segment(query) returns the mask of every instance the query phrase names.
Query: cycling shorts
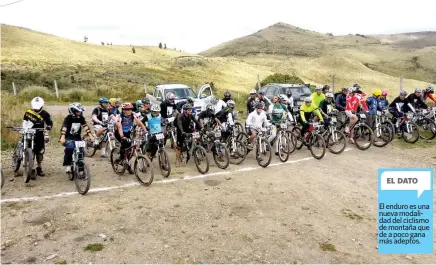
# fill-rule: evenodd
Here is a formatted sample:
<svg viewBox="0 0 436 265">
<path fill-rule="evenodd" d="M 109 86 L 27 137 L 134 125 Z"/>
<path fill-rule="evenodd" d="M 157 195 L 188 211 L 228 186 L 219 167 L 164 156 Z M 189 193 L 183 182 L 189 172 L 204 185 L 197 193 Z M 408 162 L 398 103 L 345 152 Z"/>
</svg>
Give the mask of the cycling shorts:
<svg viewBox="0 0 436 265">
<path fill-rule="evenodd" d="M 346 110 L 345 113 L 347 116 L 348 117 L 351 119 L 353 117 L 358 117 L 354 114 L 353 113 L 353 112 L 349 110 Z"/>
</svg>

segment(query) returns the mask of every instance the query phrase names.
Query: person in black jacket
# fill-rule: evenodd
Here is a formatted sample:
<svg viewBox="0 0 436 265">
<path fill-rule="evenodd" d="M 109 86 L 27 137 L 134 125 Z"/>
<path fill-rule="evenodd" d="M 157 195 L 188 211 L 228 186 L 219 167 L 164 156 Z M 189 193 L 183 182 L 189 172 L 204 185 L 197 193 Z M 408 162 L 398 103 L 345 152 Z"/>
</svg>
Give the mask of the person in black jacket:
<svg viewBox="0 0 436 265">
<path fill-rule="evenodd" d="M 415 111 L 413 107 L 410 103 L 406 97 L 407 95 L 407 91 L 403 90 L 401 92 L 400 90 L 400 95 L 396 98 L 392 102 L 389 106 L 389 112 L 393 115 L 393 119 L 392 119 L 395 124 L 396 127 L 400 126 L 399 125 L 399 118 L 403 117 L 405 113 L 409 112 L 410 111 Z"/>
<path fill-rule="evenodd" d="M 343 88 L 342 89 L 342 93 L 336 96 L 335 100 L 334 100 L 336 107 L 337 110 L 341 111 L 345 111 L 346 103 L 346 98 L 348 93 L 348 89 L 345 87 Z"/>
<path fill-rule="evenodd" d="M 176 109 L 176 105 L 175 102 L 176 96 L 173 94 L 175 93 L 168 92 L 166 96 L 166 101 L 164 101 L 160 104 L 161 112 L 161 116 L 164 120 L 165 119 L 173 117 L 173 114 Z"/>
<path fill-rule="evenodd" d="M 43 110 L 44 104 L 44 100 L 40 97 L 34 97 L 31 102 L 31 108 L 26 111 L 23 118 L 23 125 L 28 122 L 34 123 L 33 124 L 32 128 L 36 128 L 43 129 L 46 124 L 46 130 L 51 130 L 53 126 L 53 122 L 50 115 L 47 111 Z M 49 143 L 49 136 L 42 131 L 36 131 L 34 139 L 34 147 L 33 151 L 36 157 L 37 164 L 36 173 L 40 176 L 45 176 L 41 166 L 43 159 L 43 155 L 45 151 L 45 143 Z"/>
<path fill-rule="evenodd" d="M 428 107 L 423 100 L 422 93 L 422 89 L 420 88 L 416 88 L 415 91 L 415 93 L 411 94 L 407 97 L 408 102 L 416 109 L 428 109 Z"/>
<path fill-rule="evenodd" d="M 247 115 L 255 110 L 256 101 L 257 93 L 254 89 L 250 91 L 250 96 L 248 100 L 247 101 Z"/>
<path fill-rule="evenodd" d="M 191 133 L 196 129 L 197 131 L 201 129 L 202 128 L 199 122 L 198 121 L 192 113 L 192 107 L 190 104 L 186 104 L 183 106 L 184 112 L 177 115 L 176 123 L 175 123 L 177 130 L 177 136 L 176 159 L 176 166 L 180 165 L 181 150 L 182 150 L 184 140 L 187 133 Z M 195 124 L 195 129 L 192 125 Z"/>
</svg>

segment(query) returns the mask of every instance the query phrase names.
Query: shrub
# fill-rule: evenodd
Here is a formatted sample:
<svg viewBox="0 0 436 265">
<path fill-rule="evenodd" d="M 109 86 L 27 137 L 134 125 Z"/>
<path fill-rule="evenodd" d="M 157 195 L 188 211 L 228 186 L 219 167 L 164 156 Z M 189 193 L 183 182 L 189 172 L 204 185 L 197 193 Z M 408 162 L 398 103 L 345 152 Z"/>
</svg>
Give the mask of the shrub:
<svg viewBox="0 0 436 265">
<path fill-rule="evenodd" d="M 93 92 L 85 89 L 81 89 L 75 88 L 77 89 L 71 89 L 65 90 L 60 92 L 60 98 L 65 101 L 65 100 L 71 102 L 76 102 L 85 101 L 83 100 L 90 101 L 97 97 L 96 96 Z"/>
<path fill-rule="evenodd" d="M 284 74 L 276 73 L 267 77 L 261 81 L 261 86 L 263 86 L 269 83 L 276 83 L 295 84 L 302 84 L 304 83 L 302 79 L 298 77 L 299 76 Z M 256 90 L 258 87 L 258 86 L 257 81 L 254 87 Z"/>
<path fill-rule="evenodd" d="M 19 90 L 18 96 L 22 99 L 26 101 L 30 101 L 32 99 L 37 96 L 42 97 L 45 101 L 52 100 L 56 99 L 56 96 L 54 92 L 49 90 L 47 87 L 39 86 L 28 86 L 30 87 L 26 87 L 20 91 Z"/>
</svg>

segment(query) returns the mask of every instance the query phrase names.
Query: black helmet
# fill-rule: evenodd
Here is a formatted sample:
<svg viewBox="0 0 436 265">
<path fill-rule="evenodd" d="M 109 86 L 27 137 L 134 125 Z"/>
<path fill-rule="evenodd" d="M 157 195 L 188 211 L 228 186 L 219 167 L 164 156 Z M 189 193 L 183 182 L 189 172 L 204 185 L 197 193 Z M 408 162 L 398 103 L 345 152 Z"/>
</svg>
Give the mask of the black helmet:
<svg viewBox="0 0 436 265">
<path fill-rule="evenodd" d="M 183 105 L 183 109 L 192 109 L 192 108 L 191 104 L 187 103 L 188 104 Z"/>
<path fill-rule="evenodd" d="M 224 93 L 224 98 L 230 99 L 231 97 L 231 93 L 228 91 Z"/>
<path fill-rule="evenodd" d="M 322 89 L 323 91 L 331 89 L 330 88 L 330 86 L 329 85 L 325 85 Z"/>
<path fill-rule="evenodd" d="M 434 88 L 432 87 L 428 87 L 426 91 L 427 93 L 432 94 L 434 93 Z"/>
<path fill-rule="evenodd" d="M 286 94 L 288 97 L 291 96 L 292 96 L 292 90 L 291 89 L 287 89 Z"/>
<path fill-rule="evenodd" d="M 143 97 L 145 98 L 141 98 L 143 99 L 141 100 L 143 104 L 149 105 L 150 103 L 150 99 L 146 97 Z"/>
<path fill-rule="evenodd" d="M 361 88 L 359 84 L 358 83 L 354 83 L 353 86 L 354 87 L 358 90 Z"/>
</svg>

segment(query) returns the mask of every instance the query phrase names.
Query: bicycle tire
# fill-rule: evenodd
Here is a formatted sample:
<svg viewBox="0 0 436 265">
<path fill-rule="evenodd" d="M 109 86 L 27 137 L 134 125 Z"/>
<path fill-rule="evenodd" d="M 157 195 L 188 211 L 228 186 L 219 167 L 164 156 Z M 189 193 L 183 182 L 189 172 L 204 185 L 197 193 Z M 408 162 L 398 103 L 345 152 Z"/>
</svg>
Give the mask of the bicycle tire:
<svg viewBox="0 0 436 265">
<path fill-rule="evenodd" d="M 116 147 L 112 150 L 110 155 L 111 163 L 112 168 L 115 173 L 119 175 L 123 175 L 125 173 L 126 169 L 126 168 L 123 164 L 122 170 L 117 170 L 115 163 L 116 158 L 115 157 L 116 154 L 119 154 L 120 150 L 120 149 Z M 119 156 L 118 157 L 119 159 Z"/>
<path fill-rule="evenodd" d="M 413 122 L 409 121 L 410 125 L 412 128 L 412 132 L 415 131 L 417 132 L 417 136 L 416 139 L 411 140 L 406 137 L 405 136 L 405 128 L 403 127 L 407 126 L 405 124 L 401 125 L 403 126 L 402 133 L 402 138 L 403 138 L 405 142 L 413 144 L 417 142 L 419 140 L 420 136 L 419 127 Z"/>
<path fill-rule="evenodd" d="M 293 131 L 287 130 L 286 131 L 286 135 L 290 140 L 291 141 L 290 144 L 290 153 L 288 154 L 292 154 L 296 150 L 297 138 L 292 132 Z"/>
<path fill-rule="evenodd" d="M 33 172 L 34 159 L 34 155 L 32 150 L 31 148 L 27 148 L 26 151 L 26 156 L 27 164 L 25 161 L 25 168 L 24 173 L 25 179 L 25 183 L 27 183 L 31 180 Z"/>
<path fill-rule="evenodd" d="M 19 144 L 17 144 L 17 146 L 12 156 L 12 167 L 14 172 L 17 172 L 20 168 L 22 161 L 22 156 L 19 149 L 21 145 Z"/>
<path fill-rule="evenodd" d="M 424 132 L 429 132 L 430 134 L 430 136 L 429 137 L 425 136 L 423 136 L 423 134 L 420 130 L 420 138 L 426 140 L 433 140 L 436 136 L 436 123 L 432 120 L 428 118 L 423 118 L 421 121 L 423 126 L 420 127 L 424 127 L 425 125 L 430 127 L 430 130 L 424 130 Z M 419 130 L 419 127 L 418 128 Z"/>
<path fill-rule="evenodd" d="M 140 155 L 135 159 L 134 168 L 134 172 L 135 176 L 140 184 L 144 186 L 148 186 L 151 185 L 154 179 L 154 170 L 150 160 L 149 160 L 147 156 L 141 155 Z M 148 171 L 150 175 L 150 177 L 148 181 L 146 181 L 142 180 L 139 176 L 139 171 L 143 171 L 144 170 L 140 170 L 139 167 L 140 163 L 141 164 L 146 167 L 145 171 L 149 170 Z M 140 161 L 143 161 L 144 163 L 143 165 Z"/>
<path fill-rule="evenodd" d="M 85 137 L 84 135 L 84 140 L 86 143 L 86 147 L 84 148 L 85 152 L 84 153 L 86 157 L 90 157 L 94 156 L 96 152 L 96 148 L 94 146 L 94 142 L 90 141 L 89 137 L 87 134 Z"/>
<path fill-rule="evenodd" d="M 106 150 L 106 154 L 107 153 L 111 154 L 112 150 L 116 147 L 115 140 L 111 140 L 111 139 L 107 141 L 106 142 L 105 146 Z M 109 154 L 107 157 L 110 163 L 111 160 L 111 156 Z M 112 149 L 111 147 L 112 144 Z"/>
<path fill-rule="evenodd" d="M 303 146 L 303 142 L 300 140 L 302 139 L 301 136 L 301 129 L 298 127 L 294 127 L 291 132 L 293 133 L 291 134 L 294 134 L 296 140 L 295 142 L 295 146 L 297 150 L 301 150 Z"/>
<path fill-rule="evenodd" d="M 245 132 L 244 129 L 243 125 L 239 122 L 237 120 L 235 123 L 235 131 L 239 133 L 241 132 Z"/>
<path fill-rule="evenodd" d="M 291 140 L 287 137 L 285 133 L 280 133 L 276 136 L 281 138 L 276 139 L 277 143 L 279 146 L 278 154 L 280 162 L 287 162 L 287 161 L 289 158 L 290 154 L 290 150 Z M 280 145 L 284 146 L 283 145 L 282 140 L 284 140 L 280 137 L 282 137 L 284 138 L 286 142 L 286 146 L 282 148 L 280 148 Z M 281 155 L 282 153 L 283 155 L 283 156 Z"/>
<path fill-rule="evenodd" d="M 259 165 L 260 166 L 265 168 L 270 164 L 272 157 L 272 149 L 270 143 L 265 139 L 261 142 L 265 144 L 265 153 L 266 152 L 268 152 L 268 158 L 265 164 L 263 164 L 260 162 L 264 160 L 259 160 L 258 151 L 259 153 L 259 141 L 258 139 L 254 139 L 256 140 L 256 150 L 255 155 L 256 153 L 256 159 Z M 268 150 L 270 151 L 266 151 L 266 150 L 270 149 Z"/>
<path fill-rule="evenodd" d="M 353 128 L 353 139 L 355 142 L 356 147 L 360 150 L 366 150 L 370 148 L 373 144 L 374 141 L 373 136 L 374 134 L 372 129 L 367 125 L 362 123 L 358 128 Z M 369 136 L 370 140 L 369 144 L 366 146 L 360 145 L 356 139 L 356 135 L 358 135 L 357 130 L 362 130 L 362 128 L 365 128 L 368 132 L 369 133 L 364 133 Z"/>
<path fill-rule="evenodd" d="M 232 148 L 231 138 L 229 138 L 226 143 L 228 149 L 230 153 L 229 153 L 230 163 L 233 164 L 238 165 L 245 161 L 247 154 L 247 149 L 245 145 L 240 141 L 235 139 L 235 143 L 236 149 L 237 150 L 232 150 L 233 146 Z M 233 151 L 234 151 L 236 156 L 239 158 L 232 158 L 232 156 L 230 154 Z"/>
<path fill-rule="evenodd" d="M 390 143 L 392 138 L 393 138 L 393 133 L 391 129 L 388 126 L 381 124 L 379 128 L 382 134 L 382 136 L 380 137 L 374 137 L 374 146 L 379 147 L 383 147 Z M 382 141 L 380 142 L 375 140 L 377 139 L 382 139 Z M 378 132 L 374 131 L 374 135 L 376 135 L 376 133 Z"/>
<path fill-rule="evenodd" d="M 347 143 L 346 144 L 347 140 L 346 137 L 342 132 L 338 130 L 334 130 L 333 133 L 339 134 L 341 139 L 344 143 L 344 145 L 339 151 L 335 151 L 330 148 L 330 142 L 334 140 L 332 138 L 333 134 L 332 133 L 328 133 L 327 139 L 326 143 L 327 147 L 331 153 L 336 154 L 340 154 L 345 150 Z"/>
<path fill-rule="evenodd" d="M 222 143 L 218 144 L 220 147 L 222 152 L 223 149 L 225 153 L 224 156 L 224 162 L 222 165 L 218 160 L 218 150 L 216 150 L 216 147 L 214 148 L 213 155 L 214 160 L 217 167 L 221 169 L 225 169 L 229 166 L 230 162 L 229 151 L 227 147 L 223 144 Z"/>
<path fill-rule="evenodd" d="M 392 137 L 390 141 L 390 142 L 393 141 L 396 131 L 396 129 L 393 123 L 389 120 L 383 122 L 380 124 L 388 126 L 391 129 L 392 133 Z"/>
<path fill-rule="evenodd" d="M 209 171 L 210 164 L 208 159 L 206 150 L 201 146 L 195 146 L 193 150 L 193 158 L 197 168 L 200 173 L 205 174 Z M 202 154 L 202 155 L 206 162 L 206 169 L 204 170 L 203 171 L 200 167 L 200 163 L 199 159 L 197 155 L 197 152 L 199 149 Z"/>
<path fill-rule="evenodd" d="M 91 175 L 88 167 L 84 161 L 81 161 L 77 164 L 81 163 L 83 167 L 85 173 L 86 179 L 86 185 L 84 189 L 81 189 L 79 183 L 82 179 L 78 177 L 79 175 L 78 169 L 79 167 L 80 166 L 76 165 L 75 170 L 76 170 L 74 179 L 76 188 L 79 194 L 84 195 L 89 191 L 91 182 Z"/>
<path fill-rule="evenodd" d="M 171 163 L 169 159 L 169 157 L 166 151 L 165 150 L 161 150 L 158 155 L 158 162 L 161 172 L 161 173 L 164 178 L 168 178 L 171 173 Z M 167 170 L 165 171 L 162 167 L 164 166 L 162 161 L 166 161 Z"/>
<path fill-rule="evenodd" d="M 309 141 L 309 145 L 308 147 L 311 153 L 314 158 L 319 160 L 323 158 L 325 156 L 326 150 L 326 146 L 325 142 L 323 138 L 320 134 L 314 133 L 313 133 L 310 138 Z M 323 147 L 323 151 L 321 155 L 315 155 L 312 146 L 314 145 L 314 141 L 316 143 L 322 142 L 321 143 Z M 313 139 L 317 138 L 316 139 L 316 140 Z"/>
</svg>

